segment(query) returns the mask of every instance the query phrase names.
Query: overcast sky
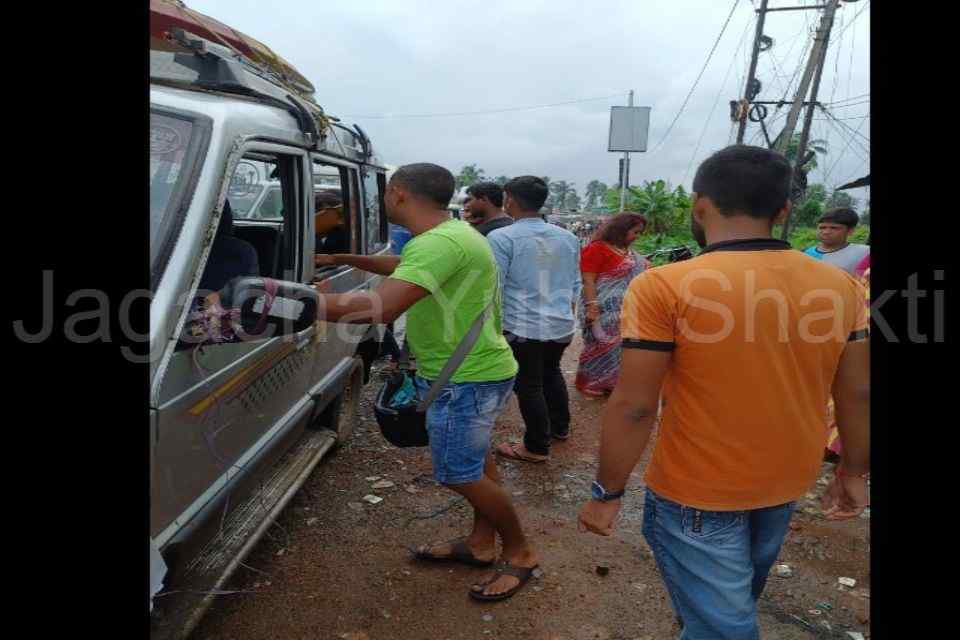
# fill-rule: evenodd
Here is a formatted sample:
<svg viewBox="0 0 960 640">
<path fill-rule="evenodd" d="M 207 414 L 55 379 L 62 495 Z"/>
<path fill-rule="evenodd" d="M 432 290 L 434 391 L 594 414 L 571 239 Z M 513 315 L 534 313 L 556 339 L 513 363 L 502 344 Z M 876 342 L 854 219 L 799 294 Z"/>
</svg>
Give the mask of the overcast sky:
<svg viewBox="0 0 960 640">
<path fill-rule="evenodd" d="M 573 181 L 580 193 L 592 178 L 615 184 L 619 154 L 606 152 L 610 105 L 626 105 L 628 89 L 635 89 L 635 104 L 652 107 L 649 152 L 632 154 L 631 184 L 659 177 L 689 188 L 697 163 L 733 139 L 728 102 L 742 93 L 755 26 L 751 0 L 740 0 L 703 77 L 669 136 L 657 147 L 685 99 L 729 13 L 733 0 L 613 0 L 588 4 L 570 0 L 528 0 L 465 2 L 458 0 L 282 0 L 269 4 L 253 0 L 186 0 L 188 5 L 264 42 L 300 70 L 317 88 L 317 100 L 329 113 L 364 127 L 384 161 L 396 165 L 420 161 L 436 162 L 456 173 L 465 164 L 476 163 L 488 176 L 532 174 Z M 820 101 L 837 103 L 834 112 L 843 125 L 815 117 L 813 137 L 827 139 L 829 151 L 810 181 L 835 186 L 869 173 L 869 102 L 869 0 L 859 0 L 838 10 L 820 90 Z M 820 14 L 818 10 L 768 13 L 764 33 L 774 39 L 773 49 L 761 54 L 757 75 L 763 84 L 759 100 L 780 100 L 796 71 L 791 97 Z M 458 113 L 548 104 L 602 97 L 577 104 L 489 114 L 408 118 L 400 116 Z M 786 109 L 770 109 L 771 136 L 782 129 Z M 814 0 L 770 0 L 770 7 L 820 3 Z M 759 126 L 750 123 L 745 141 L 762 141 Z M 850 193 L 861 199 L 867 195 L 861 188 Z"/>
</svg>

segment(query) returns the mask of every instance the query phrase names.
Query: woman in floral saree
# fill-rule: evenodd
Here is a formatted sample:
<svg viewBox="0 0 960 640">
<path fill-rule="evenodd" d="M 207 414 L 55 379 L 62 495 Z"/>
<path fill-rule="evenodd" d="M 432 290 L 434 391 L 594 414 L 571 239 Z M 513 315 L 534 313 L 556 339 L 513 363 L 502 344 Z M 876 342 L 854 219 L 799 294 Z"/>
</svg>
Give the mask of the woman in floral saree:
<svg viewBox="0 0 960 640">
<path fill-rule="evenodd" d="M 616 384 L 619 373 L 621 349 L 620 326 L 620 313 L 624 295 L 631 280 L 650 266 L 649 262 L 629 247 L 646 226 L 646 219 L 640 214 L 624 213 L 615 216 L 596 231 L 590 243 L 582 250 L 580 267 L 583 279 L 583 296 L 578 312 L 584 342 L 575 383 L 579 392 L 592 397 L 600 397 L 610 393 Z"/>
</svg>

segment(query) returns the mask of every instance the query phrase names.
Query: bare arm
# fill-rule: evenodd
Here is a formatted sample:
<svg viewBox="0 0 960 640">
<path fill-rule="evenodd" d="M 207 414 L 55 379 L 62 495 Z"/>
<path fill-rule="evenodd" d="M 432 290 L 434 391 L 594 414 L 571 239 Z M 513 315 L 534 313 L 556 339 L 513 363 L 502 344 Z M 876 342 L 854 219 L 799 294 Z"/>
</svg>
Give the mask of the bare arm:
<svg viewBox="0 0 960 640">
<path fill-rule="evenodd" d="M 597 303 L 596 274 L 588 272 L 582 272 L 582 284 L 584 296 L 584 317 L 588 323 L 594 322 L 599 316 L 599 307 Z"/>
<path fill-rule="evenodd" d="M 668 352 L 629 348 L 622 350 L 622 360 L 619 380 L 601 416 L 601 433 L 597 479 L 608 491 L 619 491 L 625 488 L 630 474 L 646 449 L 658 410 L 661 385 L 672 355 Z"/>
<path fill-rule="evenodd" d="M 596 273 L 582 272 L 582 283 L 585 302 L 584 304 L 597 301 L 596 278 Z"/>
<path fill-rule="evenodd" d="M 843 446 L 842 467 L 848 474 L 855 475 L 867 473 L 870 469 L 869 398 L 870 394 L 869 375 L 869 340 L 860 340 L 847 343 L 840 360 L 833 384 L 833 396 L 835 404 L 835 415 L 840 438 Z"/>
<path fill-rule="evenodd" d="M 320 313 L 325 321 L 364 324 L 388 324 L 394 321 L 417 301 L 429 295 L 429 291 L 419 286 L 398 279 L 386 278 L 374 291 L 339 294 L 320 294 Z"/>
<path fill-rule="evenodd" d="M 632 349 L 622 349 L 622 360 L 619 380 L 602 414 L 602 421 L 597 481 L 609 492 L 623 491 L 633 470 L 647 447 L 658 411 L 660 388 L 671 358 L 670 352 Z M 602 535 L 610 536 L 622 501 L 618 499 L 606 502 L 588 501 L 581 510 L 578 521 L 585 530 Z"/>
<path fill-rule="evenodd" d="M 352 254 L 334 254 L 330 255 L 316 254 L 314 263 L 318 266 L 337 266 L 344 265 L 354 267 L 364 271 L 387 276 L 391 275 L 402 259 L 398 256 L 368 256 Z"/>
</svg>

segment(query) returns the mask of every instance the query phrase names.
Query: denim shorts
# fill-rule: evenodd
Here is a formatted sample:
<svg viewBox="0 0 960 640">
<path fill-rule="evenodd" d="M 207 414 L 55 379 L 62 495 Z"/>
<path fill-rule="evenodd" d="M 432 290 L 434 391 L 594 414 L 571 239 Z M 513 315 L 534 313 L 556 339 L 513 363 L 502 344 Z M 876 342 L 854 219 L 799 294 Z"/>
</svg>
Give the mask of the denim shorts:
<svg viewBox="0 0 960 640">
<path fill-rule="evenodd" d="M 426 420 L 433 467 L 434 480 L 442 484 L 464 484 L 481 479 L 487 453 L 489 449 L 493 424 L 503 408 L 513 388 L 514 377 L 503 381 L 451 383 L 445 385 L 427 410 Z M 417 376 L 414 382 L 421 397 L 430 387 L 431 381 Z"/>
</svg>

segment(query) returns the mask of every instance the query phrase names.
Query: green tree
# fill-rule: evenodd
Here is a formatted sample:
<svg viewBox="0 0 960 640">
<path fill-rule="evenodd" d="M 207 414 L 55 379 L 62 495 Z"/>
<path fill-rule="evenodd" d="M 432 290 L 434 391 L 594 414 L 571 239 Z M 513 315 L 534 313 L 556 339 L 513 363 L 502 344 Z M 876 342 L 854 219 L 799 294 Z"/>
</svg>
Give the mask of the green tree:
<svg viewBox="0 0 960 640">
<path fill-rule="evenodd" d="M 493 179 L 493 183 L 494 182 L 502 187 L 504 185 L 511 179 L 507 176 L 501 175 Z"/>
<path fill-rule="evenodd" d="M 606 184 L 598 180 L 592 180 L 585 186 L 585 195 L 586 201 L 585 208 L 592 211 L 602 205 L 604 197 L 608 189 Z"/>
<path fill-rule="evenodd" d="M 828 154 L 827 141 L 822 139 L 808 140 L 807 147 L 807 152 L 814 152 L 814 156 L 804 167 L 808 173 L 818 167 L 818 157 Z M 800 137 L 800 133 L 794 133 L 791 138 L 784 155 L 791 165 L 796 161 L 799 148 Z"/>
<path fill-rule="evenodd" d="M 476 164 L 471 164 L 463 167 L 460 172 L 456 177 L 455 181 L 456 189 L 458 190 L 464 187 L 468 187 L 477 182 L 483 181 L 485 177 L 483 169 L 478 169 Z"/>
<path fill-rule="evenodd" d="M 802 200 L 794 205 L 791 224 L 795 228 L 815 226 L 818 219 L 823 213 L 825 209 L 827 198 L 826 188 L 821 184 L 815 183 L 808 186 Z"/>
<path fill-rule="evenodd" d="M 839 191 L 835 190 L 832 193 L 826 203 L 826 208 L 847 208 L 856 209 L 857 201 L 855 198 L 845 191 Z"/>
<path fill-rule="evenodd" d="M 559 209 L 565 205 L 568 193 L 573 190 L 575 194 L 575 189 L 573 183 L 562 180 L 559 180 L 548 183 L 548 188 L 552 198 L 552 206 Z"/>
<path fill-rule="evenodd" d="M 571 211 L 576 211 L 580 209 L 581 205 L 581 198 L 577 193 L 575 189 L 571 189 L 568 193 L 564 202 L 564 209 Z"/>
</svg>

